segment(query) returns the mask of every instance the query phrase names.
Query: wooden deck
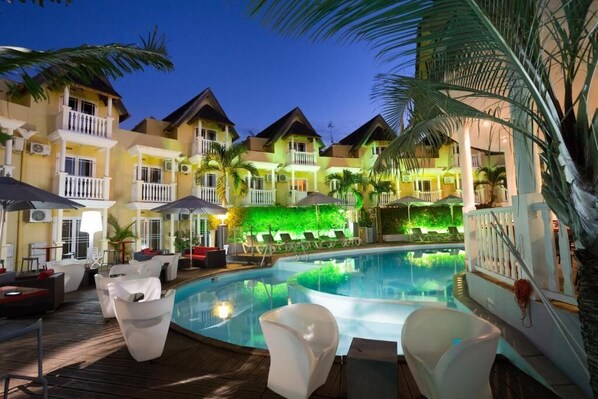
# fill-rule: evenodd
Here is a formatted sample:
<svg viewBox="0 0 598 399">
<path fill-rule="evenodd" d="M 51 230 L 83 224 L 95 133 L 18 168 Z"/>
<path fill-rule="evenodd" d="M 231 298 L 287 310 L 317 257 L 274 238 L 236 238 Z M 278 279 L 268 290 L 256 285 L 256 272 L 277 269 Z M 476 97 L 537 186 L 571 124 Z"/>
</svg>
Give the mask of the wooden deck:
<svg viewBox="0 0 598 399">
<path fill-rule="evenodd" d="M 269 358 L 262 353 L 249 353 L 198 341 L 170 329 L 163 356 L 153 361 L 138 363 L 132 359 L 126 348 L 115 319 L 105 322 L 102 317 L 95 290 L 87 289 L 66 295 L 66 301 L 55 313 L 43 315 L 44 369 L 50 385 L 49 398 L 181 398 L 280 398 L 266 387 Z M 495 398 L 558 398 L 555 394 L 516 368 L 506 358 L 498 357 L 492 370 L 491 383 Z M 32 375 L 36 372 L 36 337 L 32 335 L 0 344 L 0 374 L 6 371 Z M 318 389 L 311 398 L 343 398 L 347 396 L 345 366 L 338 356 L 326 384 Z M 403 358 L 399 356 L 399 398 L 422 398 Z M 11 380 L 9 399 L 40 397 L 41 388 L 26 381 Z M 203 271 L 180 272 L 176 283 L 205 274 Z M 24 323 L 37 319 L 36 318 L 0 320 L 0 330 L 5 324 Z"/>
</svg>

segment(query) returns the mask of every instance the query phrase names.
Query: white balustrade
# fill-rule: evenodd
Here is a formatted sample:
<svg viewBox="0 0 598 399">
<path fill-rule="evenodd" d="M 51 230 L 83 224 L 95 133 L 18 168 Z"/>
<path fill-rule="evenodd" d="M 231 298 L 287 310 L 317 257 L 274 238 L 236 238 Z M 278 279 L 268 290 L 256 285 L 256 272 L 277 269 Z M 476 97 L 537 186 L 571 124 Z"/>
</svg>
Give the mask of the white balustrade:
<svg viewBox="0 0 598 399">
<path fill-rule="evenodd" d="M 80 176 L 68 175 L 63 173 L 59 175 L 59 195 L 67 198 L 91 200 L 106 200 L 104 187 L 105 187 L 105 178 L 97 178 Z"/>
<path fill-rule="evenodd" d="M 287 156 L 287 164 L 304 165 L 316 165 L 315 153 L 309 152 L 303 152 L 294 150 L 290 150 Z"/>
<path fill-rule="evenodd" d="M 111 118 L 104 118 L 75 111 L 68 109 L 67 120 L 63 122 L 61 128 L 72 131 L 98 137 L 107 138 L 111 138 Z M 66 110 L 62 111 L 66 113 Z"/>
<path fill-rule="evenodd" d="M 201 199 L 209 202 L 215 204 L 220 205 L 221 201 L 218 196 L 216 191 L 216 187 L 193 186 L 193 195 L 194 195 Z M 228 199 L 228 191 L 227 193 L 227 201 Z"/>
<path fill-rule="evenodd" d="M 378 198 L 380 206 L 384 206 L 398 199 L 400 194 L 399 192 L 395 193 L 381 193 Z"/>
<path fill-rule="evenodd" d="M 222 146 L 226 147 L 226 143 L 218 141 L 202 139 L 203 138 L 195 138 L 193 145 L 193 153 L 199 155 L 206 155 L 210 150 L 212 146 L 212 143 L 218 143 Z"/>
<path fill-rule="evenodd" d="M 420 199 L 424 201 L 430 202 L 434 202 L 440 199 L 441 199 L 442 194 L 442 190 L 437 190 L 435 191 L 415 191 L 415 196 Z"/>
<path fill-rule="evenodd" d="M 296 190 L 292 190 L 290 191 L 291 203 L 294 203 L 298 201 L 299 201 L 307 196 L 307 192 L 303 191 Z"/>
<path fill-rule="evenodd" d="M 510 285 L 516 280 L 526 278 L 518 263 L 498 235 L 496 229 L 491 225 L 494 221 L 491 211 L 497 216 L 500 225 L 510 239 L 518 248 L 523 244 L 516 242 L 512 207 L 495 208 L 471 211 L 467 215 L 470 228 L 470 237 L 472 253 L 469 257 L 470 261 L 470 269 L 489 275 Z M 557 222 L 553 224 L 552 215 L 546 204 L 540 204 L 538 209 L 542 214 L 544 229 L 543 240 L 540 244 L 545 250 L 546 263 L 542 265 L 528 265 L 529 269 L 541 268 L 546 275 L 548 285 L 542 290 L 547 297 L 576 305 L 575 288 L 573 282 L 575 273 L 572 266 L 572 259 L 570 253 L 570 240 L 567 227 Z"/>
<path fill-rule="evenodd" d="M 170 184 L 153 183 L 141 182 L 141 197 L 139 200 L 143 202 L 170 202 L 174 199 L 172 193 L 172 189 Z"/>
<path fill-rule="evenodd" d="M 271 190 L 250 189 L 249 195 L 250 205 L 273 205 L 275 202 L 274 197 L 275 199 L 275 191 Z"/>
</svg>

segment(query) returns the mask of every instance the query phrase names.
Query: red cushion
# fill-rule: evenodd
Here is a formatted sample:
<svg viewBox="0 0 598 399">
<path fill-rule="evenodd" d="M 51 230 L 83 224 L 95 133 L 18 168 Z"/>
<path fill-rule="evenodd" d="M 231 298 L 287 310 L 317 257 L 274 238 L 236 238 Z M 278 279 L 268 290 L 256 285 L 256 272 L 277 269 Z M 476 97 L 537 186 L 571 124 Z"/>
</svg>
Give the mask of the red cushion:
<svg viewBox="0 0 598 399">
<path fill-rule="evenodd" d="M 193 255 L 203 255 L 203 247 L 193 247 Z"/>
<path fill-rule="evenodd" d="M 149 254 L 151 253 L 151 249 L 149 248 L 145 248 L 140 251 L 144 254 Z"/>
<path fill-rule="evenodd" d="M 39 274 L 37 279 L 39 280 L 43 280 L 48 278 L 52 276 L 54 273 L 54 269 L 50 269 L 43 271 Z"/>
<path fill-rule="evenodd" d="M 5 273 L 6 272 L 6 268 L 0 268 L 0 274 Z"/>
</svg>

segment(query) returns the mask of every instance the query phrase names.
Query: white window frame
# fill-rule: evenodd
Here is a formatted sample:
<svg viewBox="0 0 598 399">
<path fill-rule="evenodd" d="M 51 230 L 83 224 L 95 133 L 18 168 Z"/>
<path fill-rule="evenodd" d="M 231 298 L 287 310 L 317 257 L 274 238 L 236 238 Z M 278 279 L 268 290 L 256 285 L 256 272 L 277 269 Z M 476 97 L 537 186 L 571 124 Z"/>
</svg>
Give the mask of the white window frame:
<svg viewBox="0 0 598 399">
<path fill-rule="evenodd" d="M 290 182 L 291 186 L 291 190 L 302 192 L 307 192 L 309 191 L 308 184 L 308 179 L 304 178 L 295 178 L 294 182 Z M 301 190 L 297 184 L 299 182 L 304 182 L 304 186 L 305 190 Z"/>
<path fill-rule="evenodd" d="M 75 169 L 73 174 L 68 173 L 69 175 L 74 176 L 91 177 L 95 177 L 96 169 L 96 159 L 94 158 L 82 156 L 72 155 L 65 155 L 65 172 L 66 170 L 67 159 L 69 158 L 74 160 L 74 165 Z M 91 176 L 81 175 L 80 170 L 80 161 L 91 161 Z M 56 161 L 59 162 L 59 157 Z M 59 166 L 56 167 L 59 169 Z"/>
<path fill-rule="evenodd" d="M 204 187 L 208 187 L 215 188 L 217 185 L 217 181 L 218 177 L 216 173 L 205 173 L 202 177 L 202 186 Z M 208 180 L 209 178 L 213 178 L 213 185 L 208 185 Z"/>
<path fill-rule="evenodd" d="M 134 171 L 135 180 L 140 180 L 148 183 L 163 184 L 164 178 L 164 169 L 161 167 L 147 165 L 141 164 L 141 172 L 142 173 L 138 174 L 138 166 L 139 165 L 135 164 Z M 151 181 L 151 170 L 155 170 L 160 172 L 160 178 L 158 182 Z M 143 180 L 144 169 L 146 174 L 147 179 Z"/>
<path fill-rule="evenodd" d="M 414 181 L 414 191 L 425 192 L 432 192 L 432 180 L 430 179 L 420 179 L 416 181 Z M 426 185 L 429 186 L 429 190 L 424 190 L 424 189 Z"/>
<path fill-rule="evenodd" d="M 298 141 L 293 142 L 289 141 L 288 144 L 288 146 L 289 150 L 293 150 L 297 152 L 307 153 L 307 143 L 303 142 L 296 142 Z"/>
<path fill-rule="evenodd" d="M 62 238 L 63 244 L 63 254 L 73 252 L 76 259 L 87 259 L 88 257 L 87 251 L 89 244 L 89 237 L 88 233 L 80 231 L 81 217 L 65 217 L 62 221 L 61 231 L 63 232 Z M 70 224 L 70 236 L 64 236 L 64 224 Z"/>
<path fill-rule="evenodd" d="M 164 247 L 162 246 L 163 242 L 162 236 L 163 230 L 163 223 L 162 218 L 158 217 L 159 218 L 140 218 L 138 223 L 134 223 L 135 228 L 139 223 L 141 232 L 134 231 L 135 233 L 140 239 L 142 248 L 161 249 Z M 157 225 L 159 230 L 157 233 L 150 233 L 150 225 Z M 157 239 L 158 244 L 155 248 L 149 245 L 153 239 Z"/>
<path fill-rule="evenodd" d="M 98 104 L 97 102 L 75 96 L 70 95 L 68 103 L 71 110 L 82 113 L 90 115 L 97 116 L 98 114 Z M 82 106 L 84 102 L 94 106 L 94 113 L 92 114 L 87 113 L 82 111 Z M 71 99 L 76 101 L 76 107 L 71 107 Z"/>
</svg>

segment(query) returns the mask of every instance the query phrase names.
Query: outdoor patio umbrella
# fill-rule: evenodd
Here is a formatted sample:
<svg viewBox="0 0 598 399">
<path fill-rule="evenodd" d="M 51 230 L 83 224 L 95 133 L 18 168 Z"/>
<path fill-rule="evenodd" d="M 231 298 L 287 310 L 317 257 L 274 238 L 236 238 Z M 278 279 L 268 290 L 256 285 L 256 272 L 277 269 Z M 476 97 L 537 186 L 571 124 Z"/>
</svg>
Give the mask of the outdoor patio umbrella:
<svg viewBox="0 0 598 399">
<path fill-rule="evenodd" d="M 432 203 L 423 200 L 412 196 L 405 196 L 386 205 L 389 206 L 407 206 L 408 212 L 408 218 L 409 224 L 411 224 L 410 215 L 410 206 L 428 206 L 432 204 Z"/>
<path fill-rule="evenodd" d="M 319 205 L 336 204 L 344 204 L 345 201 L 322 194 L 318 192 L 309 192 L 306 197 L 297 202 L 292 206 L 298 207 L 315 206 L 316 210 L 317 234 L 319 239 Z"/>
<path fill-rule="evenodd" d="M 175 201 L 167 203 L 161 206 L 152 209 L 152 211 L 163 213 L 176 213 L 185 211 L 189 213 L 191 222 L 191 214 L 226 214 L 227 209 L 218 205 L 209 202 L 191 195 Z M 190 247 L 190 269 L 193 266 L 192 247 L 193 225 L 190 225 L 190 231 L 189 235 L 190 241 L 189 243 Z"/>
<path fill-rule="evenodd" d="M 452 195 L 450 195 L 442 199 L 436 201 L 431 205 L 436 206 L 443 206 L 448 205 L 450 208 L 451 215 L 451 219 L 454 223 L 454 220 L 453 207 L 457 205 L 463 205 L 463 199 L 460 197 Z"/>
<path fill-rule="evenodd" d="M 11 177 L 0 177 L 0 243 L 2 242 L 3 236 L 3 231 L 6 220 L 6 212 L 13 211 L 37 209 L 76 209 L 84 206 L 83 205 L 47 191 L 22 182 Z"/>
</svg>

